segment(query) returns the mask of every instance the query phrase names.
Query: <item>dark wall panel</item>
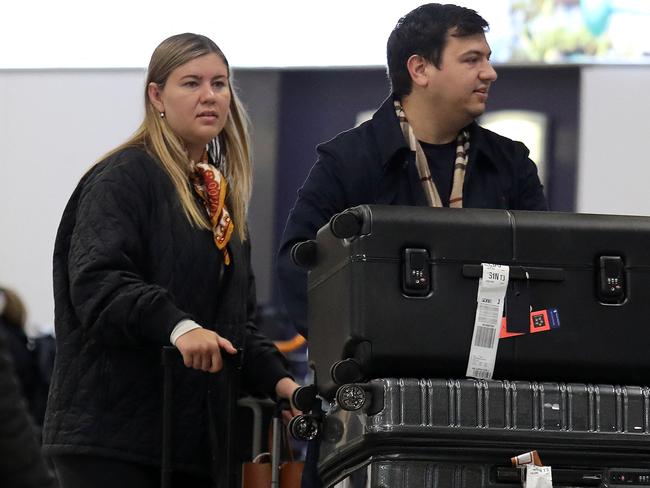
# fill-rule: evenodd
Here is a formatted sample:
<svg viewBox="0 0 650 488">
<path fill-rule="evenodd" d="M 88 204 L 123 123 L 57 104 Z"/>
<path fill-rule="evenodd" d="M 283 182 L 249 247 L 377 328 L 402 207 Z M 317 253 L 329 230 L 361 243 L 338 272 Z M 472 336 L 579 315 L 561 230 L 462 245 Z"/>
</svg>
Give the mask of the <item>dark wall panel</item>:
<svg viewBox="0 0 650 488">
<path fill-rule="evenodd" d="M 339 133 L 352 127 L 359 112 L 378 107 L 389 94 L 389 86 L 384 69 L 342 70 L 303 70 L 283 72 L 280 91 L 280 102 L 278 160 L 277 166 L 276 235 L 279 240 L 287 216 L 296 196 L 296 192 L 303 182 L 316 159 L 316 145 L 332 138 Z"/>
<path fill-rule="evenodd" d="M 580 67 L 563 67 L 497 68 L 498 79 L 491 88 L 488 110 L 517 109 L 538 111 L 547 115 L 549 119 L 548 173 L 549 177 L 546 194 L 551 209 L 561 211 L 575 211 L 576 201 L 576 184 L 578 153 L 580 78 Z"/>
</svg>

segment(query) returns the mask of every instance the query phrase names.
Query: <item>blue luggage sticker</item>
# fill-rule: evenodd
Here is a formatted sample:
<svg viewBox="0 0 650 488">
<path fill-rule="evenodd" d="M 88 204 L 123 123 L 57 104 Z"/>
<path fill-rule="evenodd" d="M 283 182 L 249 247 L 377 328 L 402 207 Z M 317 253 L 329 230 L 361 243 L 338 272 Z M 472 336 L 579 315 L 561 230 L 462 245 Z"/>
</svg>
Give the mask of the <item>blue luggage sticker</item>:
<svg viewBox="0 0 650 488">
<path fill-rule="evenodd" d="M 559 313 L 557 309 L 555 308 L 550 308 L 552 309 L 548 309 L 548 316 L 550 324 L 551 329 L 555 329 L 560 328 L 560 322 Z"/>
</svg>

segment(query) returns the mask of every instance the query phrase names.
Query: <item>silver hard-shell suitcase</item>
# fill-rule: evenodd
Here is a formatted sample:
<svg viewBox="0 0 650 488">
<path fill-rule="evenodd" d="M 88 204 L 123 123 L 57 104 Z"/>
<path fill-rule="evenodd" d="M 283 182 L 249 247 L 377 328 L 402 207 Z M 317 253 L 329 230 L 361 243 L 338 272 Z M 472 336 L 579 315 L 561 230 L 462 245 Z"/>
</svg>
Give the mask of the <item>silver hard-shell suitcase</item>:
<svg viewBox="0 0 650 488">
<path fill-rule="evenodd" d="M 356 485 L 373 488 L 386 487 L 505 487 L 519 485 L 519 471 L 509 465 L 511 457 L 536 448 L 545 464 L 553 467 L 554 486 L 650 486 L 650 389 L 646 387 L 486 380 L 404 379 L 377 379 L 369 382 L 341 386 L 322 424 L 319 473 L 327 487 L 347 478 L 356 478 Z"/>
</svg>

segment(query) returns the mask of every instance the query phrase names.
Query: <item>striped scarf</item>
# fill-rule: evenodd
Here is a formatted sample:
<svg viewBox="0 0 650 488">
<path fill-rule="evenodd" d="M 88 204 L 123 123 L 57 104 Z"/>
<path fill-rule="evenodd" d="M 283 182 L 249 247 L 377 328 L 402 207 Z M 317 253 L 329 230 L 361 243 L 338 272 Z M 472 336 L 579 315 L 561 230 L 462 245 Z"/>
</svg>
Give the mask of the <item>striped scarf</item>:
<svg viewBox="0 0 650 488">
<path fill-rule="evenodd" d="M 423 186 L 428 205 L 432 207 L 443 207 L 442 202 L 438 191 L 432 178 L 426 156 L 409 123 L 400 102 L 397 99 L 394 103 L 397 116 L 404 136 L 409 145 L 411 151 L 415 152 L 415 160 L 418 174 Z M 463 185 L 465 173 L 468 161 L 469 139 L 469 131 L 461 131 L 457 138 L 456 155 L 454 167 L 452 190 L 449 201 L 449 207 L 454 208 L 462 208 L 463 204 Z"/>
</svg>

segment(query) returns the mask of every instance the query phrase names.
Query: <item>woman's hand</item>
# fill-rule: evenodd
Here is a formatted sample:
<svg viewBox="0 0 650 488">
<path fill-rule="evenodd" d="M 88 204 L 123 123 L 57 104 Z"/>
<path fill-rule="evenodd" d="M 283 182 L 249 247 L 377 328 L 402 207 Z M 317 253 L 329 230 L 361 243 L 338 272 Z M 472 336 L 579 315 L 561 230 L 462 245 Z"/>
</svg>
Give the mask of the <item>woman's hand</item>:
<svg viewBox="0 0 650 488">
<path fill-rule="evenodd" d="M 220 371 L 223 367 L 222 350 L 229 354 L 236 354 L 237 351 L 230 341 L 220 336 L 216 332 L 202 328 L 195 328 L 178 337 L 175 344 L 183 356 L 183 360 L 186 367 L 192 368 L 212 373 Z"/>
<path fill-rule="evenodd" d="M 293 403 L 292 398 L 294 392 L 299 386 L 295 381 L 288 377 L 284 377 L 277 382 L 275 388 L 276 395 L 280 398 L 283 398 L 289 400 L 290 406 L 290 414 L 288 419 L 287 419 L 285 415 L 285 420 L 288 420 L 294 416 L 301 414 L 301 412 L 295 407 Z"/>
</svg>

